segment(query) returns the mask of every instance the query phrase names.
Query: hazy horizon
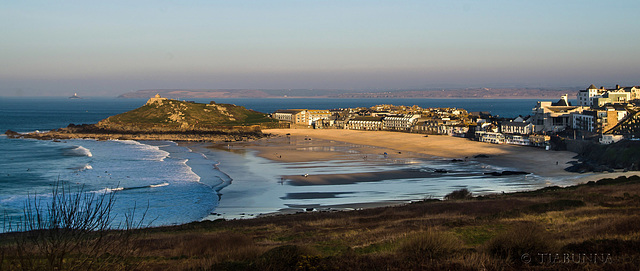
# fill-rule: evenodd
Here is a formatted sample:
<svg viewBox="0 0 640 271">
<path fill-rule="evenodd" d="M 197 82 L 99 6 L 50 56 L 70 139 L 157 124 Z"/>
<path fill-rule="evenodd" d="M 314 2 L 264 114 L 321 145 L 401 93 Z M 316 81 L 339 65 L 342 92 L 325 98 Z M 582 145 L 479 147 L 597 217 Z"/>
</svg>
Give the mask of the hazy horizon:
<svg viewBox="0 0 640 271">
<path fill-rule="evenodd" d="M 637 48 L 640 38 L 636 33 L 640 23 L 635 17 L 640 5 L 638 1 L 455 1 L 295 1 L 291 0 L 261 1 L 190 1 L 186 2 L 126 1 L 87 2 L 81 1 L 19 1 L 0 4 L 0 15 L 5 23 L 0 32 L 4 39 L 0 46 L 0 96 L 68 96 L 76 92 L 84 96 L 114 96 L 142 89 L 355 89 L 360 90 L 486 87 L 499 88 L 514 87 L 573 88 L 593 84 L 606 87 L 640 85 L 640 52 Z"/>
</svg>

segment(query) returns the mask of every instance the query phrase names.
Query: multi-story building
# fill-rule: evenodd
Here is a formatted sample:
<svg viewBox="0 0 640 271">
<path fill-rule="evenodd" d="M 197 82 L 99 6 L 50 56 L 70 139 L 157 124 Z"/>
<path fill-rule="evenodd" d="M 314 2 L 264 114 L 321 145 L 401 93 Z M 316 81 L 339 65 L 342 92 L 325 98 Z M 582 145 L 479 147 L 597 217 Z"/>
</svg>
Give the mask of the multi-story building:
<svg viewBox="0 0 640 271">
<path fill-rule="evenodd" d="M 417 121 L 421 115 L 409 115 L 407 116 L 390 116 L 384 117 L 383 121 L 384 129 L 387 130 L 410 131 L 412 127 Z"/>
<path fill-rule="evenodd" d="M 550 140 L 551 140 L 550 136 L 546 135 L 532 135 L 528 137 L 531 145 L 539 147 L 548 147 L 550 144 Z"/>
<path fill-rule="evenodd" d="M 584 106 L 589 107 L 594 105 L 594 99 L 602 96 L 607 90 L 602 87 L 598 88 L 591 84 L 587 89 L 579 91 L 577 95 L 577 98 L 578 106 Z"/>
<path fill-rule="evenodd" d="M 602 128 L 601 132 L 605 132 L 617 125 L 619 122 L 627 116 L 628 112 L 626 107 L 621 105 L 610 105 L 602 108 L 603 113 Z"/>
<path fill-rule="evenodd" d="M 356 117 L 349 120 L 346 124 L 345 129 L 358 130 L 383 130 L 383 117 L 372 117 L 368 116 L 366 117 Z"/>
<path fill-rule="evenodd" d="M 600 97 L 594 98 L 594 103 L 591 107 L 601 107 L 606 105 L 621 104 L 625 104 L 629 102 L 631 94 L 627 92 L 623 91 L 609 91 L 604 94 Z"/>
<path fill-rule="evenodd" d="M 630 93 L 630 100 L 634 101 L 635 100 L 640 100 L 640 86 L 635 86 L 631 87 L 625 87 L 624 89 L 625 91 Z"/>
<path fill-rule="evenodd" d="M 483 142 L 497 144 L 504 144 L 505 142 L 505 138 L 504 134 L 500 133 L 492 132 L 476 131 L 476 137 L 478 141 Z"/>
<path fill-rule="evenodd" d="M 571 128 L 575 130 L 579 130 L 591 132 L 595 132 L 599 127 L 598 122 L 599 119 L 598 110 L 585 110 L 580 113 L 576 113 L 572 114 Z"/>
<path fill-rule="evenodd" d="M 563 95 L 561 99 L 558 102 L 554 103 L 546 101 L 544 102 L 538 102 L 532 113 L 531 122 L 534 126 L 534 132 L 560 132 L 571 126 L 570 125 L 573 118 L 571 113 L 580 113 L 586 108 L 579 106 L 570 106 L 567 95 Z"/>
<path fill-rule="evenodd" d="M 603 87 L 597 88 L 592 84 L 587 89 L 578 91 L 577 98 L 578 106 L 595 107 L 600 107 L 609 104 L 615 104 L 626 103 L 632 100 L 640 100 L 640 86 L 625 87 L 621 87 L 618 85 L 613 89 L 607 89 Z"/>
<path fill-rule="evenodd" d="M 416 132 L 420 133 L 435 134 L 440 134 L 440 127 L 444 126 L 445 122 L 441 119 L 419 119 L 416 124 L 413 128 Z"/>
<path fill-rule="evenodd" d="M 532 134 L 534 131 L 534 125 L 530 123 L 521 121 L 505 121 L 507 122 L 502 122 L 500 126 L 500 130 L 502 133 L 509 134 L 514 134 L 525 135 Z"/>
<path fill-rule="evenodd" d="M 315 122 L 319 120 L 328 119 L 332 116 L 332 113 L 328 110 L 306 110 L 307 112 L 307 120 L 309 125 L 315 125 Z"/>
<path fill-rule="evenodd" d="M 528 138 L 528 137 L 523 136 L 519 135 L 505 135 L 505 139 L 504 140 L 505 144 L 517 145 L 528 146 L 532 144 Z"/>
<path fill-rule="evenodd" d="M 272 115 L 273 118 L 283 121 L 287 121 L 296 124 L 308 124 L 307 111 L 308 110 L 302 109 L 289 109 L 285 110 L 279 110 L 275 111 Z"/>
</svg>

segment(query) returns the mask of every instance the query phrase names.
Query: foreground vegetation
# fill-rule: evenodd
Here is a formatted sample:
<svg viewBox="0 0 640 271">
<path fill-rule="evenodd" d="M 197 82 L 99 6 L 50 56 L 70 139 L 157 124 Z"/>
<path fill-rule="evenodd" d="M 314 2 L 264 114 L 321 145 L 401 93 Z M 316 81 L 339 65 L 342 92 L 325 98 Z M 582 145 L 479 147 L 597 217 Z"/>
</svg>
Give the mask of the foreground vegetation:
<svg viewBox="0 0 640 271">
<path fill-rule="evenodd" d="M 266 217 L 246 220 L 198 222 L 185 225 L 128 231 L 126 246 L 101 254 L 89 268 L 96 269 L 184 270 L 483 270 L 569 270 L 573 269 L 602 270 L 636 270 L 640 264 L 640 176 L 607 179 L 567 188 L 551 187 L 529 192 L 483 196 L 470 198 L 468 191 L 453 193 L 446 201 L 426 200 L 402 206 L 370 209 L 346 212 L 307 213 Z M 0 270 L 20 268 L 15 250 L 14 234 L 3 234 L 0 249 Z M 73 269 L 67 263 L 86 256 L 79 249 L 68 253 L 60 269 Z M 115 231 L 101 238 L 122 234 Z M 45 253 L 31 257 L 46 259 Z"/>
</svg>

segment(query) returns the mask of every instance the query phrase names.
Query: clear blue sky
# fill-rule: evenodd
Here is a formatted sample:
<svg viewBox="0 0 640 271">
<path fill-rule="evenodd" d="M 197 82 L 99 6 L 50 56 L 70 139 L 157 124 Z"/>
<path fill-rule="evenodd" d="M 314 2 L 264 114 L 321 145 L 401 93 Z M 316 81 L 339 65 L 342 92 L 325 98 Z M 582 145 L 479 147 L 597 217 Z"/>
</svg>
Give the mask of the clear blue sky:
<svg viewBox="0 0 640 271">
<path fill-rule="evenodd" d="M 25 1 L 0 2 L 0 96 L 31 95 L 71 95 L 74 91 L 86 96 L 99 95 L 112 96 L 139 89 L 168 88 L 283 88 L 390 89 L 449 87 L 496 87 L 515 86 L 546 87 L 634 85 L 640 85 L 640 1 L 541 0 L 453 1 L 354 1 L 288 0 L 168 1 Z"/>
</svg>

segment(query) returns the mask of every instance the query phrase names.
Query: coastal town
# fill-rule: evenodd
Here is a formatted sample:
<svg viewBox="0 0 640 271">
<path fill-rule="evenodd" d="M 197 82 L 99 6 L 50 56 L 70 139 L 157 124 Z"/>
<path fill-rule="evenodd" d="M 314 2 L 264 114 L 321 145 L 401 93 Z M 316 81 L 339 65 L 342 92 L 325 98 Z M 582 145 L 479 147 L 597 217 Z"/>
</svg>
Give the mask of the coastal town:
<svg viewBox="0 0 640 271">
<path fill-rule="evenodd" d="M 530 115 L 510 119 L 493 116 L 488 112 L 469 112 L 461 108 L 423 108 L 416 106 L 379 105 L 369 108 L 311 109 L 284 109 L 273 112 L 272 117 L 295 128 L 367 130 L 374 131 L 394 131 L 438 135 L 445 135 L 468 138 L 487 143 L 535 146 L 549 149 L 553 137 L 568 138 L 578 140 L 596 141 L 602 144 L 609 144 L 625 139 L 636 139 L 640 130 L 638 111 L 640 113 L 640 86 L 624 87 L 617 85 L 613 88 L 596 87 L 592 84 L 576 94 L 577 105 L 572 104 L 567 93 L 557 101 L 540 101 L 535 104 Z"/>
</svg>

